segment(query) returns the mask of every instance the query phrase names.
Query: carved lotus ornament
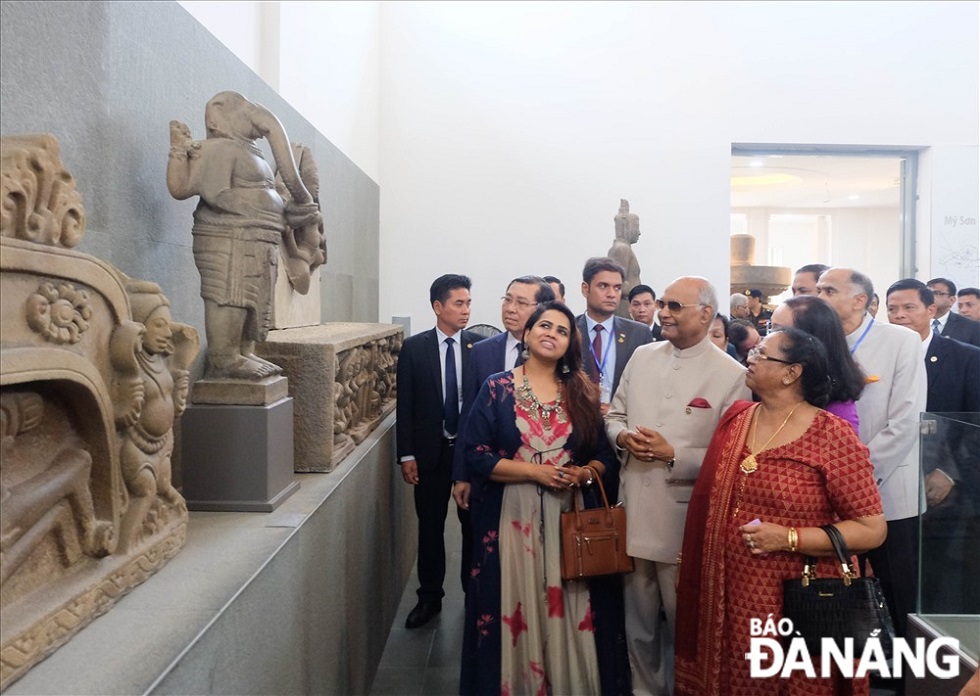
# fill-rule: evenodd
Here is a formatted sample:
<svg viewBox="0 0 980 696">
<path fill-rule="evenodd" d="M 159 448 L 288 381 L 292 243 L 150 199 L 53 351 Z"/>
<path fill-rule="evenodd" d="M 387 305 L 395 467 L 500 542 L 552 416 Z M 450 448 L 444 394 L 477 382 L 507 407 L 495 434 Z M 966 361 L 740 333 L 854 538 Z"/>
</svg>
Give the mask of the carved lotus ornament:
<svg viewBox="0 0 980 696">
<path fill-rule="evenodd" d="M 92 313 L 88 292 L 74 287 L 67 283 L 43 282 L 32 296 L 27 299 L 26 312 L 28 325 L 47 340 L 57 344 L 76 344 L 88 328 Z"/>
</svg>

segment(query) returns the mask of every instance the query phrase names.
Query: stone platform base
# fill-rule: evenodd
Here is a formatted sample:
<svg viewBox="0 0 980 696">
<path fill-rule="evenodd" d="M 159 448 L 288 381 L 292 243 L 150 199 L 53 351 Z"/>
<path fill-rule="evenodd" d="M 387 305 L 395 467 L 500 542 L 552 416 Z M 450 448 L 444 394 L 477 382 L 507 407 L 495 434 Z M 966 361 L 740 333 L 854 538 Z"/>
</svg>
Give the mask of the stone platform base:
<svg viewBox="0 0 980 696">
<path fill-rule="evenodd" d="M 269 512 L 275 509 L 300 486 L 293 478 L 293 399 L 285 398 L 267 406 L 191 405 L 184 414 L 182 423 L 183 491 L 189 510 Z"/>
<path fill-rule="evenodd" d="M 394 619 L 405 587 L 415 562 L 416 526 L 412 493 L 394 465 L 394 416 L 387 419 L 330 475 L 294 475 L 304 485 L 273 513 L 191 512 L 186 545 L 166 566 L 7 689 L 3 696 L 141 694 L 257 694 L 368 694 Z"/>
<path fill-rule="evenodd" d="M 156 534 L 140 543 L 129 554 L 109 556 L 103 559 L 89 559 L 86 564 L 71 575 L 46 586 L 3 609 L 3 640 L 0 649 L 0 684 L 7 686 L 65 643 L 92 621 L 112 608 L 125 595 L 162 568 L 184 544 L 187 536 L 187 513 L 183 511 Z M 37 606 L 45 606 L 46 614 L 38 616 Z"/>
</svg>

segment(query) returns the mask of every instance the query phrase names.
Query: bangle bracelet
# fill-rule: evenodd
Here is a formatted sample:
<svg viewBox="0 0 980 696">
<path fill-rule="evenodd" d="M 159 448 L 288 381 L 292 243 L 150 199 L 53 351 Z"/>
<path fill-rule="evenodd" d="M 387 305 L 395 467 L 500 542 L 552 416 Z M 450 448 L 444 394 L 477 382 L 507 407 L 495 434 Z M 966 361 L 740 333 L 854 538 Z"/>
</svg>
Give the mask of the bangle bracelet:
<svg viewBox="0 0 980 696">
<path fill-rule="evenodd" d="M 789 551 L 795 553 L 798 549 L 798 533 L 795 527 L 790 527 L 788 530 L 788 539 Z"/>
</svg>

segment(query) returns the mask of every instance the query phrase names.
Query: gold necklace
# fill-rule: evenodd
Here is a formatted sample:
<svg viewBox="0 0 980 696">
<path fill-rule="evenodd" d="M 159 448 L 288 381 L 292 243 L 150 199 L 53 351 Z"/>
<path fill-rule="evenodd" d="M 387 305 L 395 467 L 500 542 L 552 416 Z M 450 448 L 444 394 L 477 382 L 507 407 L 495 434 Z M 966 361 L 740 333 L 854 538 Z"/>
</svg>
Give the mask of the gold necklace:
<svg viewBox="0 0 980 696">
<path fill-rule="evenodd" d="M 804 402 L 800 401 L 792 409 L 778 428 L 762 447 L 752 452 L 755 446 L 758 419 L 755 419 L 752 424 L 752 445 L 750 448 L 750 454 L 743 459 L 740 465 L 741 471 L 746 474 L 750 474 L 757 470 L 758 466 L 756 455 L 765 450 L 772 441 L 781 431 L 788 422 L 797 408 Z"/>
</svg>

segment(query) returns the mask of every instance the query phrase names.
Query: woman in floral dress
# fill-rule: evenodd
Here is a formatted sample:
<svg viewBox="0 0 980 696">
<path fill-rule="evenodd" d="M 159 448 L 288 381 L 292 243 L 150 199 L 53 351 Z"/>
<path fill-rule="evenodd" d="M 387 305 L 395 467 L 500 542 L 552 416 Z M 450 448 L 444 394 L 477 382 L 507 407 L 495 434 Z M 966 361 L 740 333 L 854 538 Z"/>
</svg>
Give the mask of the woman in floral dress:
<svg viewBox="0 0 980 696">
<path fill-rule="evenodd" d="M 590 694 L 601 692 L 597 643 L 604 643 L 597 634 L 587 581 L 562 581 L 560 571 L 560 512 L 570 509 L 579 490 L 591 494 L 593 479 L 602 475 L 612 455 L 603 432 L 597 390 L 581 368 L 581 342 L 573 315 L 563 304 L 548 302 L 537 309 L 525 326 L 526 363 L 510 372 L 494 374 L 484 384 L 474 404 L 463 439 L 464 454 L 472 476 L 471 506 L 476 544 L 467 601 L 460 692 L 466 694 Z"/>
</svg>

